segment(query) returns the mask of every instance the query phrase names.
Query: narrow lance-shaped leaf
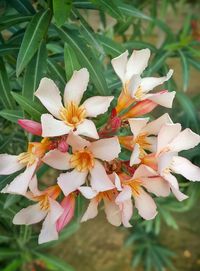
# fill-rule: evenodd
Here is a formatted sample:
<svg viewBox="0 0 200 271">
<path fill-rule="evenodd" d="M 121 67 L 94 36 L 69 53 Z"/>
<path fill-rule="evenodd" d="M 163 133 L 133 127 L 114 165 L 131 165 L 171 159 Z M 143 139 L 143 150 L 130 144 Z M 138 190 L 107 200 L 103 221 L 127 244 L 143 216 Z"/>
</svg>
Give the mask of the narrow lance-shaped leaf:
<svg viewBox="0 0 200 271">
<path fill-rule="evenodd" d="M 72 75 L 74 70 L 78 70 L 80 69 L 80 65 L 75 54 L 73 50 L 70 46 L 65 43 L 64 50 L 64 55 L 65 69 L 67 80 L 69 80 L 70 79 Z"/>
<path fill-rule="evenodd" d="M 189 67 L 187 59 L 183 52 L 180 50 L 177 52 L 179 53 L 182 67 L 182 71 L 183 87 L 183 91 L 186 92 L 188 87 L 189 81 Z"/>
<path fill-rule="evenodd" d="M 15 105 L 15 104 L 10 92 L 11 92 L 11 88 L 9 83 L 9 79 L 7 74 L 6 67 L 5 67 L 3 59 L 0 58 L 0 98 L 2 103 L 4 107 L 4 108 L 9 109 L 13 109 Z"/>
<path fill-rule="evenodd" d="M 88 48 L 81 38 L 77 35 L 76 31 L 72 31 L 68 29 L 64 28 L 56 28 L 57 32 L 63 40 L 65 42 L 69 44 L 73 49 L 81 66 L 87 68 L 90 74 L 91 79 L 97 90 L 100 95 L 107 95 L 109 92 L 105 78 L 103 73 L 102 66 L 101 62 L 97 59 L 92 50 L 91 50 L 89 46 Z"/>
<path fill-rule="evenodd" d="M 20 49 L 17 60 L 17 65 L 16 72 L 17 76 L 19 76 L 23 70 L 24 68 L 30 61 L 37 50 L 40 43 L 47 31 L 50 21 L 51 17 L 51 13 L 49 9 L 45 10 L 47 11 L 42 11 L 36 14 L 31 21 L 26 30 Z"/>
<path fill-rule="evenodd" d="M 18 119 L 19 119 L 23 118 L 23 114 L 22 111 L 16 110 L 12 110 L 7 109 L 0 111 L 0 116 L 12 122 L 17 123 Z"/>
<path fill-rule="evenodd" d="M 46 63 L 47 56 L 46 47 L 44 42 L 42 42 L 38 49 L 38 50 L 35 55 L 27 66 L 25 72 L 23 84 L 22 93 L 23 96 L 29 98 L 30 100 L 34 100 L 35 96 L 34 97 L 34 92 L 35 92 L 39 85 L 39 83 L 42 77 L 45 75 L 46 71 L 47 61 Z"/>
<path fill-rule="evenodd" d="M 63 25 L 69 16 L 72 6 L 72 0 L 53 0 L 53 8 L 54 16 L 57 26 L 59 27 Z"/>
<path fill-rule="evenodd" d="M 8 0 L 9 3 L 20 13 L 25 15 L 30 14 L 34 14 L 35 12 L 35 11 L 31 3 L 31 1 L 27 0 Z"/>
<path fill-rule="evenodd" d="M 7 29 L 11 26 L 16 26 L 18 24 L 29 21 L 32 17 L 33 16 L 27 16 L 13 15 L 10 15 L 6 16 L 2 16 L 2 18 L 0 20 L 0 31 L 4 30 L 2 29 Z"/>
<path fill-rule="evenodd" d="M 41 115 L 46 112 L 45 108 L 43 106 L 36 102 L 34 102 L 27 98 L 22 96 L 23 95 L 18 94 L 14 92 L 12 92 L 12 95 L 16 101 L 24 111 L 25 111 L 35 120 L 40 120 Z"/>
<path fill-rule="evenodd" d="M 50 59 L 47 59 L 48 66 L 47 67 L 48 74 L 51 79 L 55 81 L 60 90 L 63 91 L 66 83 L 65 72 L 63 68 L 58 64 L 56 62 L 49 58 Z"/>
</svg>

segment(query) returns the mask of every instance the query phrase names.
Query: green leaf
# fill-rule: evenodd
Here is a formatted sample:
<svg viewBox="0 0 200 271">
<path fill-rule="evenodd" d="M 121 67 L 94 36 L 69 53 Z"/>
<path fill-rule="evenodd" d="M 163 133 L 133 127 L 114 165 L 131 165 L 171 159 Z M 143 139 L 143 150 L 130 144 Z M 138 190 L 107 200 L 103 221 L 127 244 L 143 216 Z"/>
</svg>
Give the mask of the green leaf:
<svg viewBox="0 0 200 271">
<path fill-rule="evenodd" d="M 4 62 L 2 58 L 0 58 L 0 85 L 1 93 L 0 98 L 3 105 L 6 109 L 13 109 L 15 106 L 13 99 L 11 95 L 11 89 L 8 76 Z"/>
<path fill-rule="evenodd" d="M 46 267 L 50 270 L 57 271 L 74 271 L 74 270 L 70 265 L 65 262 L 62 261 L 58 258 L 53 257 L 55 256 L 49 255 L 45 253 L 45 255 L 37 252 L 34 252 L 34 253 L 38 258 L 39 259 L 45 262 Z"/>
<path fill-rule="evenodd" d="M 52 59 L 48 58 L 47 61 L 48 65 L 47 67 L 49 76 L 50 74 L 51 79 L 53 79 L 59 87 L 61 91 L 62 92 L 63 92 L 66 82 L 65 73 L 64 69 L 58 64 L 54 61 Z"/>
<path fill-rule="evenodd" d="M 107 55 L 111 55 L 109 56 L 114 57 L 118 56 L 124 52 L 125 50 L 122 45 L 119 44 L 113 40 L 103 35 L 96 34 L 97 40 L 99 40 L 103 47 Z"/>
<path fill-rule="evenodd" d="M 36 53 L 30 62 L 27 66 L 25 71 L 23 85 L 22 92 L 22 96 L 28 98 L 33 101 L 34 99 L 34 93 L 38 87 L 41 79 L 46 73 L 47 61 L 46 63 L 47 56 L 46 47 L 44 42 L 42 42 Z"/>
<path fill-rule="evenodd" d="M 152 20 L 152 18 L 148 16 L 143 13 L 138 9 L 137 9 L 131 5 L 125 4 L 123 2 L 119 2 L 118 5 L 118 7 L 124 16 L 131 16 L 141 19 L 148 20 Z"/>
<path fill-rule="evenodd" d="M 19 51 L 19 46 L 11 45 L 0 45 L 0 55 L 9 55 L 15 53 Z"/>
<path fill-rule="evenodd" d="M 154 74 L 156 72 L 164 65 L 165 61 L 171 54 L 171 52 L 167 51 L 166 52 L 162 52 L 158 53 L 151 63 L 148 69 L 144 72 L 145 76 L 149 76 Z"/>
<path fill-rule="evenodd" d="M 125 48 L 132 50 L 135 49 L 141 49 L 148 48 L 152 51 L 150 52 L 155 52 L 155 53 L 157 52 L 157 48 L 153 45 L 147 42 L 141 41 L 137 41 L 133 40 L 135 41 L 129 41 L 125 43 L 124 44 Z"/>
<path fill-rule="evenodd" d="M 189 56 L 188 61 L 195 69 L 200 70 L 200 61 L 196 59 L 190 57 Z"/>
<path fill-rule="evenodd" d="M 69 44 L 75 52 L 81 66 L 87 68 L 90 74 L 91 79 L 96 88 L 98 93 L 101 95 L 105 95 L 109 93 L 108 87 L 104 76 L 101 62 L 98 59 L 93 52 L 89 46 L 88 48 L 81 38 L 76 35 L 74 31 L 69 30 L 65 28 L 56 28 L 57 31 L 60 36 L 63 40 L 65 42 Z"/>
<path fill-rule="evenodd" d="M 8 0 L 9 3 L 20 13 L 25 15 L 30 14 L 34 14 L 35 12 L 35 11 L 30 1 L 28 0 Z"/>
<path fill-rule="evenodd" d="M 56 23 L 58 27 L 62 26 L 68 18 L 71 11 L 72 5 L 72 0 L 53 0 L 53 8 L 54 16 Z"/>
<path fill-rule="evenodd" d="M 44 37 L 46 33 L 47 32 L 51 17 L 51 13 L 49 9 L 40 12 L 35 15 L 29 24 L 24 35 L 24 36 L 20 49 L 17 60 L 16 74 L 19 76 L 23 70 L 24 68 L 30 61 L 37 50 L 41 41 Z"/>
<path fill-rule="evenodd" d="M 187 59 L 183 52 L 180 50 L 177 52 L 179 53 L 182 67 L 182 71 L 183 87 L 183 91 L 186 92 L 188 88 L 189 82 L 189 67 Z"/>
<path fill-rule="evenodd" d="M 22 111 L 14 110 L 5 110 L 7 109 L 0 111 L 0 116 L 12 122 L 17 123 L 18 119 L 19 119 L 23 118 L 23 114 Z"/>
<path fill-rule="evenodd" d="M 18 251 L 13 249 L 1 248 L 0 251 L 0 260 L 3 259 L 12 258 L 19 255 L 20 252 Z"/>
<path fill-rule="evenodd" d="M 75 54 L 73 50 L 70 46 L 65 43 L 64 48 L 64 57 L 65 67 L 66 77 L 68 81 L 70 79 L 72 75 L 74 70 L 78 70 L 80 69 L 80 65 Z"/>
<path fill-rule="evenodd" d="M 7 264 L 7 266 L 3 269 L 0 271 L 14 271 L 19 270 L 22 265 L 22 263 L 21 259 L 17 259 L 15 260 L 14 260 Z"/>
<path fill-rule="evenodd" d="M 91 2 L 92 2 L 99 7 L 104 11 L 107 11 L 110 15 L 118 20 L 123 20 L 124 18 L 120 9 L 118 6 L 118 2 L 117 4 L 116 1 L 112 0 L 106 1 L 108 0 L 91 0 Z"/>
<path fill-rule="evenodd" d="M 14 92 L 11 92 L 13 97 L 23 110 L 29 114 L 34 120 L 40 120 L 41 115 L 46 112 L 45 108 L 38 103 L 34 102 L 27 98 L 22 96 L 23 95 L 18 94 Z"/>
<path fill-rule="evenodd" d="M 11 26 L 16 26 L 18 24 L 23 23 L 28 21 L 33 17 L 31 16 L 25 16 L 13 15 L 10 15 L 6 16 L 1 16 L 0 23 L 0 31 L 5 30 L 3 29 L 7 29 Z"/>
</svg>

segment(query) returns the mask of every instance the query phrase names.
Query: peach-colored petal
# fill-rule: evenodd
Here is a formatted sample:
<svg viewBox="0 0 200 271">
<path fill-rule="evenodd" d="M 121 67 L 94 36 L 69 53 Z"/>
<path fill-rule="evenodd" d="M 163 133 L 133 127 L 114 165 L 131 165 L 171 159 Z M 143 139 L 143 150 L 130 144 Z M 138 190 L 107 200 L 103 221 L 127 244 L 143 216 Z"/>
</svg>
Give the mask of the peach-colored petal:
<svg viewBox="0 0 200 271">
<path fill-rule="evenodd" d="M 148 99 L 157 104 L 163 106 L 167 108 L 172 108 L 173 101 L 176 93 L 174 90 L 173 92 L 169 92 L 148 94 L 145 97 L 145 99 Z"/>
<path fill-rule="evenodd" d="M 158 175 L 153 169 L 145 165 L 142 164 L 135 170 L 134 175 L 134 179 L 139 179 L 143 177 L 153 177 Z"/>
<path fill-rule="evenodd" d="M 32 195 L 37 196 L 42 195 L 40 194 L 44 194 L 38 189 L 38 182 L 36 174 L 35 174 L 29 183 L 29 188 L 32 194 Z"/>
<path fill-rule="evenodd" d="M 135 165 L 140 163 L 141 161 L 139 158 L 140 152 L 140 148 L 139 144 L 135 144 L 135 145 L 130 158 L 130 166 L 133 166 L 135 163 Z"/>
<path fill-rule="evenodd" d="M 200 142 L 200 136 L 188 128 L 181 132 L 171 141 L 170 145 L 170 149 L 176 152 L 182 151 L 183 150 L 187 150 L 193 148 L 199 144 Z"/>
<path fill-rule="evenodd" d="M 90 147 L 89 145 L 89 150 L 91 150 L 91 151 L 96 158 L 107 161 L 110 161 L 118 157 L 119 154 L 121 150 L 118 138 L 117 137 L 113 137 L 111 138 L 101 139 L 97 141 L 91 143 Z"/>
<path fill-rule="evenodd" d="M 57 118 L 60 118 L 60 114 L 59 112 L 62 107 L 63 107 L 59 90 L 55 84 L 52 80 L 45 77 L 46 78 L 42 78 L 39 87 L 35 93 L 36 94 L 34 94 L 47 109 L 49 112 Z"/>
<path fill-rule="evenodd" d="M 81 222 L 84 222 L 97 216 L 98 212 L 98 205 L 99 203 L 97 199 L 95 198 L 91 200 L 86 211 L 83 216 L 81 220 Z"/>
<path fill-rule="evenodd" d="M 55 149 L 50 151 L 43 157 L 42 161 L 46 164 L 56 169 L 63 170 L 67 170 L 71 168 L 69 163 L 71 155 L 69 153 L 65 153 L 58 151 L 60 150 Z"/>
<path fill-rule="evenodd" d="M 146 125 L 149 120 L 149 118 L 129 118 L 128 121 L 132 132 L 135 138 L 136 137 L 138 136 L 138 135 L 141 131 Z"/>
<path fill-rule="evenodd" d="M 111 60 L 111 63 L 116 73 L 123 83 L 125 83 L 125 78 L 126 68 L 128 57 L 128 50 L 127 50 L 119 56 Z"/>
<path fill-rule="evenodd" d="M 170 168 L 172 161 L 173 157 L 178 153 L 170 152 L 166 152 L 168 153 L 161 154 L 158 158 L 158 172 L 162 175 L 165 170 Z"/>
<path fill-rule="evenodd" d="M 99 138 L 99 135 L 98 135 L 96 127 L 93 121 L 91 120 L 85 119 L 82 123 L 78 125 L 76 131 L 74 133 L 78 135 L 81 135 L 92 138 L 97 139 Z"/>
<path fill-rule="evenodd" d="M 122 190 L 116 198 L 116 202 L 117 204 L 122 203 L 126 201 L 131 199 L 132 195 L 132 191 L 130 187 L 131 186 L 125 185 Z"/>
<path fill-rule="evenodd" d="M 172 185 L 171 188 L 172 192 L 177 199 L 178 201 L 182 201 L 188 198 L 188 196 L 183 193 L 178 189 L 173 187 Z"/>
<path fill-rule="evenodd" d="M 63 121 L 57 120 L 51 115 L 49 114 L 44 114 L 41 116 L 42 132 L 42 136 L 45 137 L 54 137 L 68 134 L 73 128 L 65 124 Z"/>
<path fill-rule="evenodd" d="M 13 220 L 13 224 L 20 225 L 29 225 L 37 223 L 44 219 L 44 218 L 47 214 L 47 211 L 41 210 L 40 208 L 40 204 L 38 203 L 33 205 L 32 205 L 22 209 L 14 216 Z"/>
<path fill-rule="evenodd" d="M 135 204 L 135 206 L 138 210 L 139 215 L 143 218 L 147 220 L 150 220 L 154 218 L 157 214 L 157 208 L 155 203 L 151 196 L 147 193 L 141 188 L 140 189 L 140 194 L 136 196 L 134 196 Z"/>
<path fill-rule="evenodd" d="M 142 186 L 146 188 L 148 191 L 149 192 L 154 194 L 159 197 L 159 196 L 163 197 L 167 197 L 170 193 L 170 187 L 168 183 L 163 178 L 159 177 L 152 177 L 150 178 L 143 178 L 142 181 Z"/>
<path fill-rule="evenodd" d="M 62 214 L 64 210 L 59 203 L 54 200 L 53 201 L 50 197 L 49 199 L 50 205 L 50 210 L 48 214 L 43 223 L 41 231 L 39 235 L 38 242 L 40 244 L 55 240 L 59 239 L 58 238 L 58 234 L 56 226 L 56 223 L 59 218 Z"/>
<path fill-rule="evenodd" d="M 142 49 L 140 50 L 134 50 L 127 63 L 126 72 L 126 80 L 130 80 L 133 74 L 138 74 L 140 75 L 144 71 L 148 64 L 148 61 L 150 57 L 150 50 L 148 49 Z"/>
<path fill-rule="evenodd" d="M 65 173 L 60 174 L 60 175 L 57 180 L 58 180 L 58 184 L 65 195 L 66 196 L 67 196 L 72 192 L 76 190 L 82 185 L 84 184 L 88 173 L 87 171 L 85 172 L 80 172 L 75 169 L 73 171 Z"/>
<path fill-rule="evenodd" d="M 1 154 L 0 155 L 0 175 L 8 175 L 14 173 L 18 171 L 24 167 L 24 165 L 18 162 L 18 157 L 17 155 Z"/>
<path fill-rule="evenodd" d="M 125 228 L 126 227 L 131 227 L 133 226 L 129 222 L 133 215 L 133 204 L 131 199 L 129 200 L 127 200 L 119 205 L 121 210 L 122 222 Z"/>
<path fill-rule="evenodd" d="M 157 135 L 159 132 L 163 124 L 164 125 L 166 123 L 172 123 L 172 121 L 170 117 L 166 112 L 165 114 L 164 114 L 160 117 L 156 119 L 155 120 L 148 123 L 142 130 L 142 132 L 145 132 L 149 134 L 147 135 Z"/>
<path fill-rule="evenodd" d="M 158 135 L 157 142 L 157 153 L 159 153 L 161 151 L 170 144 L 173 139 L 180 133 L 181 129 L 181 125 L 177 123 L 178 124 L 164 124 L 161 129 Z"/>
<path fill-rule="evenodd" d="M 10 184 L 6 185 L 6 187 L 0 192 L 5 193 L 16 194 L 25 195 L 27 191 L 29 184 L 33 176 L 38 163 L 37 160 L 33 165 L 26 167 L 25 171 L 17 176 Z"/>
<path fill-rule="evenodd" d="M 105 113 L 108 109 L 110 105 L 110 104 L 114 98 L 114 96 L 96 96 L 89 98 L 82 104 L 86 110 L 86 113 L 87 117 L 96 117 L 101 114 Z"/>
<path fill-rule="evenodd" d="M 141 82 L 141 87 L 143 91 L 144 89 L 144 92 L 147 92 L 151 90 L 157 86 L 162 84 L 166 81 L 168 81 L 171 77 L 173 73 L 173 71 L 174 70 L 170 69 L 166 76 L 160 77 L 161 78 L 153 77 L 149 77 L 143 78 Z"/>
<path fill-rule="evenodd" d="M 89 74 L 87 69 L 85 68 L 83 68 L 78 71 L 74 71 L 74 72 L 71 78 L 67 83 L 65 87 L 64 96 L 64 101 L 66 107 L 68 105 L 66 104 L 72 101 L 79 105 L 83 95 L 87 88 L 89 80 Z"/>
<path fill-rule="evenodd" d="M 93 168 L 91 169 L 90 170 L 91 178 L 90 180 L 92 189 L 98 192 L 109 190 L 114 188 L 115 187 L 111 180 L 109 178 L 103 166 L 99 161 L 95 159 L 95 164 Z"/>
<path fill-rule="evenodd" d="M 173 162 L 171 168 L 175 173 L 180 174 L 186 178 L 187 179 L 191 181 L 200 181 L 200 168 L 197 166 L 193 164 L 187 159 L 183 157 L 176 156 L 174 157 L 173 158 Z"/>
<path fill-rule="evenodd" d="M 78 188 L 78 189 L 85 198 L 90 199 L 91 199 L 97 196 L 98 192 L 94 191 L 91 187 L 87 186 L 82 186 Z"/>
<path fill-rule="evenodd" d="M 72 148 L 72 152 L 74 152 L 78 150 L 84 149 L 86 147 L 90 146 L 91 143 L 83 138 L 79 136 L 74 134 L 75 133 L 70 133 L 67 138 L 67 142 Z"/>
<path fill-rule="evenodd" d="M 106 217 L 109 223 L 115 226 L 120 226 L 121 224 L 121 214 L 119 206 L 112 201 L 106 198 L 102 199 L 104 200 L 105 211 Z"/>
</svg>

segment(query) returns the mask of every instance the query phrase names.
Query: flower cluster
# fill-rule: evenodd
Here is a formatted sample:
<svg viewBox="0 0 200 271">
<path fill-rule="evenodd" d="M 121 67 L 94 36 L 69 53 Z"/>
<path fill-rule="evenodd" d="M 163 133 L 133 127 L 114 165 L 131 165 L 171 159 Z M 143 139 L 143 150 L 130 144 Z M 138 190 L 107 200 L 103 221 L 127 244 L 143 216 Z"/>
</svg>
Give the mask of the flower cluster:
<svg viewBox="0 0 200 271">
<path fill-rule="evenodd" d="M 107 219 L 113 225 L 118 226 L 122 224 L 126 227 L 131 227 L 130 220 L 133 214 L 133 206 L 137 209 L 140 216 L 147 220 L 153 219 L 157 213 L 157 208 L 152 194 L 159 197 L 166 197 L 172 192 L 180 202 L 188 197 L 180 191 L 178 182 L 174 174 L 180 174 L 191 181 L 200 181 L 200 169 L 185 158 L 179 156 L 179 152 L 195 147 L 200 141 L 200 137 L 189 129 L 181 130 L 181 124 L 173 123 L 167 113 L 152 121 L 147 117 L 143 117 L 159 105 L 171 108 L 175 93 L 164 90 L 154 93 L 150 91 L 170 79 L 173 73 L 172 69 L 163 77 L 148 77 L 142 78 L 141 75 L 147 66 L 150 55 L 149 49 L 135 50 L 129 58 L 127 51 L 111 61 L 113 68 L 122 83 L 122 90 L 116 102 L 114 102 L 114 96 L 97 96 L 91 97 L 82 102 L 83 95 L 87 88 L 89 80 L 89 74 L 86 67 L 74 72 L 72 77 L 66 85 L 64 91 L 63 102 L 58 88 L 52 80 L 47 78 L 42 79 L 35 95 L 49 112 L 41 116 L 41 124 L 31 120 L 18 120 L 19 125 L 27 131 L 42 138 L 40 142 L 29 142 L 27 151 L 18 155 L 0 154 L 0 175 L 8 175 L 26 168 L 10 183 L 0 192 L 23 195 L 35 203 L 23 209 L 14 216 L 13 223 L 30 225 L 44 220 L 39 237 L 39 243 L 47 242 L 58 238 L 58 234 L 73 218 L 77 197 L 80 193 L 90 202 L 81 220 L 83 221 L 93 218 L 98 214 L 98 205 L 103 202 Z M 43 163 L 55 169 L 62 171 L 54 184 L 42 191 L 38 189 L 37 171 Z M 97 129 L 93 119 L 109 110 L 107 122 Z M 120 155 L 125 148 L 129 156 L 126 160 Z"/>
</svg>

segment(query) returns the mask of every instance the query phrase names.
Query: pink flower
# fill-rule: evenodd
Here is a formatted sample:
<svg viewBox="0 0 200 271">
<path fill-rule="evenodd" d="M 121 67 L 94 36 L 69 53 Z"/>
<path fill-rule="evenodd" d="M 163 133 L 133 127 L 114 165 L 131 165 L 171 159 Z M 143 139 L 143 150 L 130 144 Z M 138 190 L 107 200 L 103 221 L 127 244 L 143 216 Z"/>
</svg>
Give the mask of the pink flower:
<svg viewBox="0 0 200 271">
<path fill-rule="evenodd" d="M 120 146 L 117 137 L 105 139 L 98 140 L 93 142 L 90 142 L 70 132 L 67 139 L 67 143 L 72 147 L 72 154 L 67 153 L 63 153 L 58 150 L 53 150 L 47 153 L 42 160 L 47 164 L 54 168 L 62 170 L 66 170 L 73 169 L 72 171 L 66 173 L 62 173 L 58 178 L 58 184 L 61 188 L 65 196 L 76 190 L 85 183 L 88 173 L 91 177 L 91 184 L 92 188 L 98 192 L 108 190 L 114 188 L 114 186 L 107 175 L 103 165 L 100 161 L 110 161 L 116 158 L 120 151 Z M 99 176 L 101 176 L 101 180 L 99 182 Z"/>
<path fill-rule="evenodd" d="M 56 228 L 56 223 L 64 211 L 60 204 L 56 200 L 56 199 L 60 193 L 60 189 L 57 185 L 50 187 L 43 191 L 39 191 L 37 187 L 37 179 L 35 176 L 30 183 L 30 192 L 27 193 L 26 196 L 37 203 L 33 205 L 27 207 L 21 210 L 15 215 L 13 219 L 13 223 L 17 225 L 29 225 L 37 223 L 44 219 L 41 232 L 40 231 L 38 242 L 40 244 L 54 240 L 58 240 L 58 232 Z"/>
<path fill-rule="evenodd" d="M 118 113 L 132 104 L 137 101 L 149 100 L 156 104 L 171 108 L 172 102 L 176 92 L 154 93 L 148 94 L 148 92 L 157 86 L 162 84 L 170 79 L 174 71 L 170 69 L 167 75 L 159 78 L 151 77 L 141 78 L 141 75 L 147 66 L 150 55 L 150 49 L 143 49 L 141 50 L 134 50 L 132 54 L 128 60 L 128 51 L 126 51 L 122 54 L 111 61 L 113 67 L 116 73 L 121 80 L 123 85 L 123 89 L 118 99 L 118 103 L 116 109 Z"/>
<path fill-rule="evenodd" d="M 72 219 L 74 215 L 75 207 L 75 197 L 73 193 L 69 195 L 62 200 L 61 205 L 62 206 L 64 211 L 63 213 L 57 221 L 57 231 L 60 232 Z"/>
<path fill-rule="evenodd" d="M 41 136 L 42 134 L 42 128 L 41 124 L 35 121 L 30 120 L 26 119 L 20 119 L 19 118 L 18 123 L 23 129 L 32 134 L 35 135 Z"/>
<path fill-rule="evenodd" d="M 162 127 L 158 135 L 157 144 L 157 151 L 158 171 L 160 175 L 166 180 L 167 180 L 170 185 L 173 192 L 178 199 L 178 200 L 182 200 L 187 197 L 179 191 L 177 178 L 170 173 L 180 174 L 190 181 L 200 181 L 200 168 L 194 165 L 187 159 L 183 157 L 178 156 L 178 152 L 183 150 L 187 150 L 196 146 L 200 143 L 200 136 L 196 134 L 189 129 L 188 128 L 182 131 L 181 130 L 181 124 L 166 124 L 162 126 Z"/>
<path fill-rule="evenodd" d="M 106 112 L 110 104 L 114 97 L 112 96 L 97 96 L 89 98 L 82 104 L 80 105 L 81 100 L 83 95 L 86 90 L 89 80 L 89 74 L 86 68 L 82 68 L 82 69 L 78 71 L 74 71 L 72 77 L 66 85 L 64 93 L 64 106 L 62 103 L 60 93 L 57 87 L 53 81 L 47 78 L 43 78 L 40 83 L 39 87 L 35 94 L 51 114 L 44 114 L 41 116 L 42 132 L 42 137 L 52 137 L 64 135 L 68 134 L 70 131 L 74 131 L 77 134 L 97 139 L 99 138 L 95 125 L 92 120 L 86 118 L 95 117 Z"/>
<path fill-rule="evenodd" d="M 160 196 L 164 197 L 168 196 L 170 192 L 170 188 L 169 184 L 165 181 L 152 169 L 144 165 L 140 165 L 136 170 L 132 177 L 123 174 L 118 177 L 116 174 L 117 181 L 115 181 L 119 183 L 118 188 L 121 192 L 116 199 L 116 204 L 122 204 L 126 205 L 133 196 L 135 204 L 140 216 L 147 220 L 153 219 L 157 213 L 157 208 L 155 203 L 153 199 L 143 188 L 144 188 L 149 192 L 155 194 L 156 196 Z M 126 217 L 128 218 L 133 216 L 130 212 L 130 208 L 127 208 L 127 212 Z M 127 219 L 126 224 L 130 223 Z"/>
<path fill-rule="evenodd" d="M 0 175 L 8 175 L 16 172 L 20 170 L 25 167 L 26 168 L 24 172 L 20 174 L 9 184 L 1 191 L 3 193 L 20 194 L 24 195 L 26 192 L 28 188 L 30 182 L 35 172 L 36 168 L 40 165 L 41 161 L 41 159 L 44 155 L 46 151 L 47 151 L 50 144 L 49 140 L 46 138 L 39 142 L 29 142 L 27 151 L 22 153 L 18 155 L 0 154 Z"/>
</svg>

